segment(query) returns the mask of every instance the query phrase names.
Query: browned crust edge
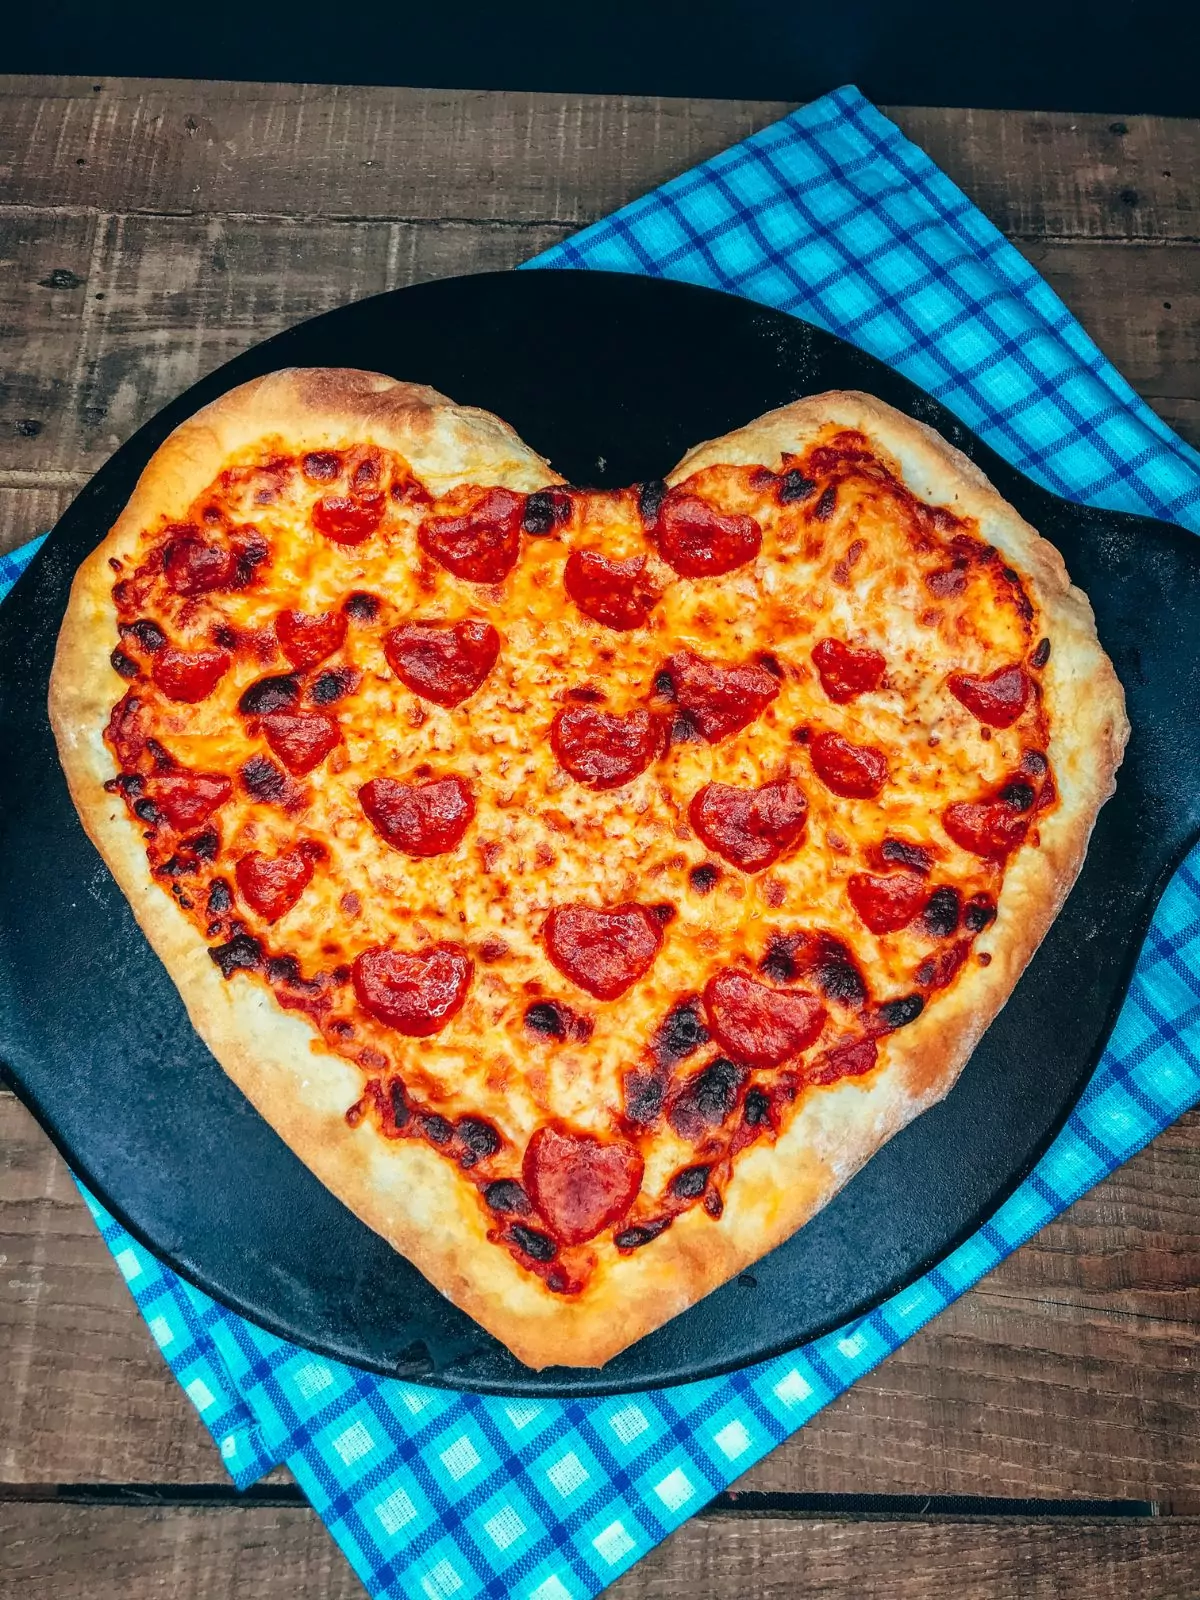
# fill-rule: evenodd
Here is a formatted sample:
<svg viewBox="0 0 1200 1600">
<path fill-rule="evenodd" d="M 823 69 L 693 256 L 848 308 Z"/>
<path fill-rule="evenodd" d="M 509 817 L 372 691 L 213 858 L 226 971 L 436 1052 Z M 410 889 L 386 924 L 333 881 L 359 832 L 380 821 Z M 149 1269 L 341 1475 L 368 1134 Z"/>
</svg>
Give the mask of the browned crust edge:
<svg viewBox="0 0 1200 1600">
<path fill-rule="evenodd" d="M 986 536 L 1030 576 L 1053 645 L 1045 679 L 1055 727 L 1050 753 L 1060 785 L 1061 803 L 1041 826 L 1041 847 L 1022 849 L 1009 866 L 995 924 L 977 944 L 994 958 L 987 969 L 974 964 L 954 989 L 905 1031 L 884 1041 L 879 1072 L 805 1095 L 781 1139 L 743 1154 L 719 1225 L 696 1209 L 636 1256 L 603 1261 L 582 1296 L 554 1295 L 486 1238 L 487 1225 L 472 1186 L 443 1158 L 417 1141 L 387 1141 L 370 1123 L 349 1129 L 343 1113 L 361 1091 L 360 1071 L 328 1050 L 301 1017 L 284 1012 L 262 986 L 242 974 L 224 981 L 187 918 L 151 879 L 140 834 L 121 802 L 101 788 L 116 773 L 102 734 L 123 685 L 107 661 L 116 629 L 108 558 L 132 551 L 142 527 L 160 513 L 179 516 L 236 452 L 274 436 L 290 451 L 339 447 L 368 435 L 407 456 L 420 476 L 442 491 L 460 481 L 493 482 L 529 491 L 562 480 L 499 419 L 378 374 L 318 369 L 279 372 L 230 392 L 176 430 L 151 460 L 119 522 L 78 571 L 58 643 L 50 690 L 50 717 L 69 786 L 84 827 L 128 898 L 140 925 L 174 980 L 198 1032 L 228 1074 L 293 1150 L 352 1211 L 418 1266 L 436 1287 L 531 1366 L 599 1366 L 781 1243 L 825 1204 L 889 1137 L 949 1091 L 982 1033 L 1004 1003 L 1075 881 L 1099 807 L 1111 792 L 1127 734 L 1122 690 L 1097 640 L 1089 602 L 1069 582 L 1061 556 L 1009 507 L 970 462 L 933 432 L 869 396 L 839 392 L 802 400 L 691 452 L 670 477 L 676 481 L 701 465 L 745 461 L 775 466 L 830 421 L 862 429 L 890 456 L 915 494 L 979 518 Z"/>
</svg>

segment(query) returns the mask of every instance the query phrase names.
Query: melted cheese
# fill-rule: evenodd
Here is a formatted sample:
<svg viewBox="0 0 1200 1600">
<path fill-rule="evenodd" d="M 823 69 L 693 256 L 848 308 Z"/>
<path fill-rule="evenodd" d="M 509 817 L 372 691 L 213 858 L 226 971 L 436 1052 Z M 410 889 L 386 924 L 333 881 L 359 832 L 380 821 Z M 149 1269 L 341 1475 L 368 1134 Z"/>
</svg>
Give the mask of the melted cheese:
<svg viewBox="0 0 1200 1600">
<path fill-rule="evenodd" d="M 340 486 L 309 482 L 297 466 L 265 453 L 237 464 L 195 507 L 199 527 L 253 526 L 270 545 L 270 557 L 247 588 L 184 601 L 156 580 L 142 608 L 181 648 L 212 646 L 214 628 L 232 627 L 242 644 L 215 691 L 195 706 L 170 703 L 139 679 L 136 694 L 152 703 L 156 738 L 186 767 L 234 776 L 252 753 L 271 754 L 236 703 L 258 677 L 290 670 L 272 635 L 278 610 L 334 611 L 357 589 L 380 598 L 373 622 L 351 621 L 344 647 L 306 676 L 346 663 L 362 676 L 357 690 L 322 710 L 336 719 L 345 743 L 303 779 L 304 806 L 293 812 L 249 800 L 239 786 L 213 818 L 222 844 L 211 874 L 233 885 L 232 862 L 252 850 L 274 855 L 309 837 L 329 850 L 297 904 L 269 928 L 242 904 L 234 912 L 271 951 L 295 955 L 305 975 L 347 965 L 368 946 L 417 949 L 445 939 L 465 946 L 476 964 L 465 1007 L 432 1038 L 405 1038 L 363 1013 L 348 982 L 336 990 L 334 1013 L 353 1029 L 337 1047 L 378 1075 L 398 1074 L 420 1101 L 447 1116 L 486 1115 L 507 1141 L 487 1172 L 514 1176 L 531 1133 L 551 1120 L 610 1137 L 621 1119 L 623 1073 L 646 1064 L 648 1043 L 668 1010 L 725 965 L 757 966 L 774 931 L 827 930 L 853 950 L 876 1002 L 913 993 L 915 972 L 940 945 L 916 926 L 880 937 L 868 932 L 846 894 L 851 873 L 881 870 L 873 854 L 886 834 L 923 845 L 936 860 L 929 883 L 997 894 L 1002 870 L 955 846 L 939 822 L 948 802 L 978 799 L 1016 772 L 1024 750 L 1045 747 L 1045 713 L 1037 697 L 1014 727 L 987 731 L 946 688 L 951 670 L 983 675 L 1028 658 L 1040 632 L 1018 578 L 991 559 L 968 564 L 961 593 L 938 597 L 925 580 L 953 565 L 952 540 L 975 530 L 930 518 L 877 464 L 836 463 L 803 500 L 783 505 L 771 475 L 728 466 L 697 472 L 688 487 L 722 510 L 753 515 L 764 535 L 757 559 L 721 577 L 681 578 L 662 562 L 644 528 L 634 492 L 574 492 L 571 520 L 548 537 L 523 536 L 519 564 L 500 585 L 462 582 L 420 552 L 415 533 L 427 507 L 390 499 L 382 529 L 357 548 L 338 545 L 312 530 L 312 504 Z M 782 671 L 778 696 L 750 726 L 716 744 L 681 742 L 626 787 L 599 793 L 572 780 L 557 764 L 548 734 L 571 689 L 592 688 L 611 712 L 655 704 L 654 679 L 665 659 L 684 647 L 723 665 L 769 660 Z M 618 1000 L 600 1004 L 575 987 L 549 961 L 540 932 L 552 908 L 577 901 L 604 908 L 628 901 L 675 908 L 651 970 Z M 709 855 L 687 822 L 690 799 L 708 782 L 754 787 L 787 775 L 802 787 L 810 807 L 804 838 L 767 871 L 749 876 Z M 497 667 L 467 702 L 446 710 L 412 694 L 388 668 L 382 639 L 402 621 L 469 618 L 489 620 L 503 638 Z M 477 814 L 453 853 L 415 860 L 390 849 L 365 820 L 356 792 L 370 778 L 420 779 L 454 774 L 471 786 Z M 564 592 L 563 566 L 574 546 L 618 558 L 643 554 L 662 595 L 645 628 L 618 633 L 584 617 Z M 876 800 L 847 799 L 828 790 L 811 767 L 810 739 L 828 730 L 885 752 L 890 777 Z M 840 706 L 825 695 L 810 655 L 823 636 L 881 651 L 887 666 L 881 687 Z M 696 1149 L 665 1124 L 643 1139 L 645 1215 Z M 525 1010 L 536 999 L 559 999 L 595 1023 L 589 1042 L 544 1040 L 524 1025 Z M 819 1050 L 862 1032 L 852 1012 L 832 1004 Z M 708 861 L 721 869 L 711 893 L 696 892 L 688 873 Z M 410 477 L 403 463 L 378 451 L 386 482 Z M 678 1070 L 688 1072 L 718 1053 L 711 1047 Z M 164 542 L 165 529 L 149 528 L 146 551 Z"/>
</svg>

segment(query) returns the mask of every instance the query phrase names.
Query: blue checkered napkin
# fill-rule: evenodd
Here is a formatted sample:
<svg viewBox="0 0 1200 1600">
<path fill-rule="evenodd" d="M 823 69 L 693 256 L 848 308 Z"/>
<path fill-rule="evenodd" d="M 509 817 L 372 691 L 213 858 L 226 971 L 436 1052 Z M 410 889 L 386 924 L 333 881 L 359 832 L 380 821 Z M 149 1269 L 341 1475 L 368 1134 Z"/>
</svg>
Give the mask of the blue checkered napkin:
<svg viewBox="0 0 1200 1600">
<path fill-rule="evenodd" d="M 791 115 L 539 256 L 530 265 L 614 270 L 674 278 L 733 292 L 794 313 L 858 344 L 932 393 L 1017 467 L 1061 496 L 1175 520 L 1200 532 L 1200 458 L 1146 406 L 1106 359 L 1046 282 L 935 164 L 853 88 L 843 88 Z"/>
<path fill-rule="evenodd" d="M 1075 1112 L 1033 1174 L 982 1229 L 931 1273 L 868 1316 L 792 1354 L 722 1379 L 624 1397 L 566 1403 L 477 1397 L 373 1377 L 289 1345 L 227 1312 L 166 1269 L 88 1201 L 159 1346 L 209 1428 L 239 1486 L 284 1460 L 373 1595 L 430 1600 L 513 1595 L 522 1600 L 582 1600 L 600 1589 L 893 1350 L 1080 1195 L 1200 1099 L 1200 848 L 1176 874 L 1159 908 L 1109 1047 Z M 1105 505 L 1169 516 L 1200 531 L 1200 460 L 1134 396 L 1039 277 L 936 168 L 853 90 L 842 90 L 786 119 L 541 257 L 535 265 L 605 267 L 687 278 L 797 311 L 881 355 L 938 396 L 1010 460 L 1057 491 Z"/>
</svg>

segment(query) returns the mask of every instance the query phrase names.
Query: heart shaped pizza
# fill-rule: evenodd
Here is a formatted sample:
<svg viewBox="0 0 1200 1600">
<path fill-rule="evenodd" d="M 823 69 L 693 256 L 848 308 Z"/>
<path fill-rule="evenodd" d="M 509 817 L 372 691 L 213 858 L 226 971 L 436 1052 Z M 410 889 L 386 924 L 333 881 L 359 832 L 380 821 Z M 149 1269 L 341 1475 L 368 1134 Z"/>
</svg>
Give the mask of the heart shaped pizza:
<svg viewBox="0 0 1200 1600">
<path fill-rule="evenodd" d="M 51 678 L 51 717 L 76 807 L 213 1053 L 255 1106 L 326 1185 L 528 1365 L 598 1366 L 773 1248 L 811 1217 L 892 1134 L 945 1094 L 1036 948 L 1075 878 L 1128 735 L 1121 688 L 1060 557 L 940 436 L 865 394 L 805 398 L 694 450 L 663 480 L 611 491 L 569 486 L 499 418 L 375 373 L 283 370 L 229 392 L 175 431 L 151 460 L 119 522 L 77 575 Z"/>
</svg>

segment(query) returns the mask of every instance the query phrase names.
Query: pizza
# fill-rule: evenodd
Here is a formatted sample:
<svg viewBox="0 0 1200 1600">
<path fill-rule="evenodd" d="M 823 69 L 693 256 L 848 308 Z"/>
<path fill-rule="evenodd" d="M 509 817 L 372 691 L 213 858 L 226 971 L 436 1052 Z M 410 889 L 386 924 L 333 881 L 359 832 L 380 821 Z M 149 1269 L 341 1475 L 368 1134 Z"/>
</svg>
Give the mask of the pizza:
<svg viewBox="0 0 1200 1600">
<path fill-rule="evenodd" d="M 1037 947 L 1075 879 L 1128 736 L 1121 687 L 1060 556 L 936 433 L 863 393 L 831 393 L 800 400 L 690 452 L 665 479 L 610 491 L 569 486 L 499 418 L 376 373 L 283 370 L 231 391 L 178 428 L 154 455 L 117 524 L 78 572 L 58 643 L 49 703 L 62 761 L 78 813 L 180 991 L 198 1033 L 251 1102 L 328 1188 L 527 1365 L 598 1366 L 791 1236 L 899 1129 L 945 1095 Z"/>
</svg>

